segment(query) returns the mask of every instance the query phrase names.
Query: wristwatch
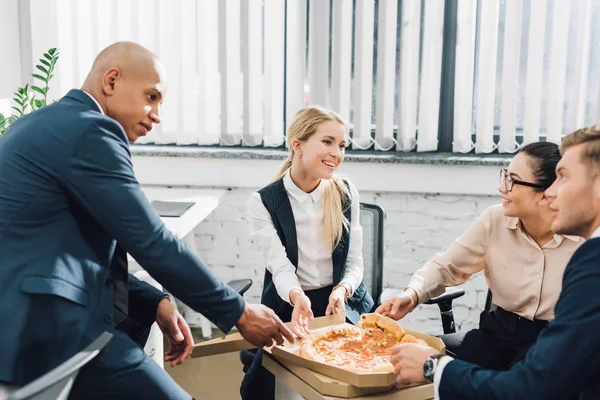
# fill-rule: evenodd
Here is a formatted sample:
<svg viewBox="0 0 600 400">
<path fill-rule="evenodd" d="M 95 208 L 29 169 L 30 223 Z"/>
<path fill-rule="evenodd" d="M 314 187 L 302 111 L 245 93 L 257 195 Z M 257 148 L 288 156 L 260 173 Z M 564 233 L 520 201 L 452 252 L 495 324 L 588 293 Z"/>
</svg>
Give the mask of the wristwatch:
<svg viewBox="0 0 600 400">
<path fill-rule="evenodd" d="M 443 353 L 439 353 L 429 357 L 425 362 L 423 366 L 423 374 L 426 379 L 431 382 L 433 382 L 434 376 L 437 368 L 438 362 L 441 357 L 445 356 L 447 355 Z"/>
</svg>

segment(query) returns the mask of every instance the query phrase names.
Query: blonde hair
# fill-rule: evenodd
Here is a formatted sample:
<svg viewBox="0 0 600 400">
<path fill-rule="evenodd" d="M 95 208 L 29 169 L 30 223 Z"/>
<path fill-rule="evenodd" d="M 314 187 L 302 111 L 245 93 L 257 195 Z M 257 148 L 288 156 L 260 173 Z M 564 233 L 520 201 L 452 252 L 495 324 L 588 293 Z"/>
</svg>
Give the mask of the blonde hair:
<svg viewBox="0 0 600 400">
<path fill-rule="evenodd" d="M 323 198 L 322 205 L 323 209 L 322 232 L 323 239 L 332 252 L 341 240 L 344 229 L 348 229 L 349 222 L 345 215 L 342 206 L 342 199 L 350 199 L 350 194 L 348 188 L 341 178 L 334 174 L 331 179 L 327 181 L 322 193 Z M 348 126 L 344 120 L 335 112 L 318 106 L 310 106 L 302 109 L 297 112 L 287 133 L 286 141 L 289 151 L 288 157 L 275 177 L 274 182 L 282 179 L 290 168 L 295 154 L 292 145 L 294 140 L 306 141 L 315 133 L 317 128 L 322 122 L 335 121 L 343 125 L 348 135 Z"/>
<path fill-rule="evenodd" d="M 562 155 L 569 148 L 573 146 L 585 143 L 583 150 L 581 161 L 590 165 L 600 165 L 600 124 L 596 124 L 588 127 L 582 128 L 570 134 L 563 137 L 561 141 L 560 150 Z"/>
</svg>

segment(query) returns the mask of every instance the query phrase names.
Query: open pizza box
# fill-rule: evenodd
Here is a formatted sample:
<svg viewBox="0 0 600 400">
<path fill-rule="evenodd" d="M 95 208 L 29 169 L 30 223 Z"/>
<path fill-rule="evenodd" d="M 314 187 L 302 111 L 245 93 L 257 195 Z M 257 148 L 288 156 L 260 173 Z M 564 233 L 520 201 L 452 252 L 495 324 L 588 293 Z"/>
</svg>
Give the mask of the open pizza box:
<svg viewBox="0 0 600 400">
<path fill-rule="evenodd" d="M 386 389 L 407 387 L 409 385 L 396 385 L 396 377 L 395 373 L 379 372 L 365 373 L 352 371 L 339 367 L 326 364 L 316 361 L 307 359 L 298 355 L 299 346 L 296 344 L 290 344 L 286 342 L 283 346 L 275 346 L 267 350 L 276 358 L 283 361 L 286 365 L 293 364 L 299 366 L 305 367 L 326 376 L 359 388 L 382 388 Z M 430 346 L 441 352 L 445 352 L 445 347 L 441 339 L 404 328 L 405 332 L 409 333 L 426 342 Z M 344 322 L 337 323 L 321 326 L 325 328 L 332 325 L 344 326 L 351 325 Z"/>
<path fill-rule="evenodd" d="M 357 373 L 333 366 L 306 359 L 297 355 L 297 345 L 292 345 L 286 342 L 285 346 L 274 346 L 265 350 L 270 353 L 287 368 L 309 385 L 321 393 L 327 395 L 348 398 L 389 391 L 405 387 L 396 383 L 394 373 Z M 251 344 L 244 340 L 238 332 L 222 337 L 196 344 L 192 353 L 192 357 L 200 357 L 255 348 Z M 309 328 L 314 331 L 322 328 L 345 324 L 345 314 L 335 314 L 329 316 L 316 318 L 309 323 Z M 439 338 L 413 331 L 405 328 L 406 332 L 426 341 L 429 345 L 441 352 L 445 352 L 445 346 Z"/>
<path fill-rule="evenodd" d="M 433 399 L 434 395 L 433 384 L 429 384 L 406 387 L 398 390 L 394 387 L 386 388 L 359 388 L 326 376 L 284 360 L 277 360 L 271 357 L 263 357 L 263 365 L 277 377 L 278 381 L 291 387 L 305 399 L 310 400 L 333 400 L 343 398 L 367 399 L 372 400 L 418 400 Z"/>
</svg>

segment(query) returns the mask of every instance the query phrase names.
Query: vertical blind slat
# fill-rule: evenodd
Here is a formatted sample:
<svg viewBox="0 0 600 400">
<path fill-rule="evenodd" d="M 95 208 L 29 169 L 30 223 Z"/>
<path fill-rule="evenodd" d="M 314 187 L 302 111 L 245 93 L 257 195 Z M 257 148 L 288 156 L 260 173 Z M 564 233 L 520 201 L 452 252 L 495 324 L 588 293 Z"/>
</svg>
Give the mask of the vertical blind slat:
<svg viewBox="0 0 600 400">
<path fill-rule="evenodd" d="M 328 83 L 329 67 L 329 18 L 330 12 L 329 1 L 317 0 L 310 0 L 309 15 L 309 96 L 311 104 L 317 104 L 328 107 L 327 94 L 329 85 Z"/>
<path fill-rule="evenodd" d="M 176 143 L 177 137 L 180 127 L 179 121 L 180 97 L 178 94 L 181 87 L 180 80 L 181 78 L 178 69 L 180 65 L 180 46 L 172 40 L 172 36 L 179 37 L 180 33 L 179 11 L 178 1 L 174 1 L 169 3 L 158 1 L 158 7 L 159 23 L 161 27 L 161 32 L 169 32 L 169 35 L 162 34 L 159 36 L 158 53 L 166 69 L 169 73 L 169 96 L 163 104 L 161 115 L 162 119 L 161 126 L 161 134 L 156 136 L 156 142 L 161 144 Z M 119 31 L 119 35 L 123 34 Z"/>
<path fill-rule="evenodd" d="M 279 146 L 284 142 L 285 133 L 284 120 L 284 63 L 283 61 L 285 48 L 285 3 L 279 0 L 265 0 L 265 39 L 264 94 L 264 137 L 263 141 L 264 145 L 272 147 Z"/>
<path fill-rule="evenodd" d="M 261 66 L 262 46 L 262 0 L 247 0 L 242 2 L 242 18 L 244 22 L 242 26 L 244 30 L 242 34 L 243 41 L 242 52 L 243 56 L 242 60 L 243 76 L 243 144 L 253 146 L 261 143 L 262 139 L 262 117 L 261 113 L 263 104 L 262 97 L 262 91 L 263 87 L 262 82 Z"/>
<path fill-rule="evenodd" d="M 457 17 L 457 35 L 455 65 L 454 122 L 453 129 L 454 133 L 453 142 L 453 152 L 465 153 L 471 151 L 473 145 L 472 140 L 473 80 L 475 53 L 476 26 L 477 6 L 477 0 L 458 0 Z"/>
<path fill-rule="evenodd" d="M 443 40 L 444 0 L 425 0 L 423 47 L 423 54 L 421 78 L 420 99 L 418 123 L 419 127 L 417 139 L 417 151 L 437 151 L 440 93 Z"/>
<path fill-rule="evenodd" d="M 213 145 L 219 142 L 219 123 L 220 104 L 219 75 L 218 24 L 219 0 L 203 0 L 196 3 L 197 7 L 196 17 L 198 33 L 197 48 L 197 55 L 198 75 L 197 88 L 198 98 L 195 112 L 197 116 L 198 130 L 198 144 L 203 145 Z"/>
<path fill-rule="evenodd" d="M 393 130 L 394 116 L 394 101 L 396 54 L 397 20 L 397 1 L 393 0 L 388 0 L 379 2 L 378 41 L 376 97 L 376 149 L 388 149 L 394 146 Z"/>
<path fill-rule="evenodd" d="M 353 148 L 365 148 L 371 146 L 372 96 L 373 62 L 374 9 L 374 0 L 364 0 L 356 3 L 356 9 L 355 16 L 356 20 L 355 37 L 355 66 L 353 88 L 353 107 L 354 113 Z"/>
<path fill-rule="evenodd" d="M 221 0 L 219 4 L 219 36 L 221 92 L 221 139 L 220 143 L 223 145 L 239 145 L 241 138 L 241 107 L 240 100 L 241 96 L 240 63 L 240 1 Z"/>
<path fill-rule="evenodd" d="M 561 134 L 563 130 L 564 102 L 565 94 L 567 51 L 567 44 L 569 29 L 570 0 L 561 0 L 554 2 L 552 37 L 550 57 L 547 115 L 547 140 L 557 143 L 559 143 Z"/>
<path fill-rule="evenodd" d="M 73 17 L 72 12 L 73 8 L 71 0 L 54 1 L 36 0 L 36 3 L 43 3 L 51 7 L 54 5 L 56 12 L 54 18 L 49 16 L 53 14 L 46 14 L 42 9 L 38 8 L 39 4 L 35 4 L 31 1 L 32 19 L 32 38 L 34 54 L 34 60 L 51 47 L 60 46 L 60 58 L 57 65 L 55 77 L 53 79 L 53 86 L 59 89 L 53 92 L 56 94 L 50 97 L 54 99 L 64 95 L 71 89 L 75 87 L 76 65 L 77 55 L 73 40 L 75 34 L 72 23 Z M 42 14 L 47 23 L 56 23 L 57 26 L 45 25 L 34 20 L 34 8 L 36 14 Z M 36 39 L 40 39 L 43 43 L 40 48 L 35 46 Z M 40 35 L 36 34 L 34 26 L 43 30 L 43 34 Z M 47 40 L 54 40 L 54 43 L 47 43 Z M 52 35 L 56 32 L 56 36 Z M 50 91 L 52 94 L 52 87 Z"/>
<path fill-rule="evenodd" d="M 333 14 L 332 61 L 332 77 L 331 100 L 332 108 L 346 121 L 350 121 L 350 102 L 352 42 L 352 0 L 334 0 L 332 12 Z"/>
<path fill-rule="evenodd" d="M 286 130 L 288 129 L 297 111 L 304 106 L 305 102 L 304 97 L 304 85 L 306 54 L 306 33 L 307 4 L 306 0 L 293 0 L 287 2 L 286 21 L 286 33 L 287 39 L 285 51 L 286 51 L 286 90 L 285 94 L 286 98 Z"/>
<path fill-rule="evenodd" d="M 515 151 L 518 146 L 515 139 L 517 126 L 517 113 L 519 78 L 519 71 L 521 43 L 522 11 L 523 6 L 521 0 L 507 0 L 506 4 L 502 72 L 502 83 L 501 92 L 502 98 L 500 112 L 500 140 L 498 146 L 499 153 L 511 153 Z"/>
<path fill-rule="evenodd" d="M 104 22 L 97 24 L 96 41 L 97 39 L 97 49 L 101 50 L 107 47 L 116 41 L 116 31 L 115 4 L 115 0 L 95 0 L 96 6 L 96 15 L 99 20 Z M 155 7 L 146 7 L 143 9 L 152 9 Z"/>
<path fill-rule="evenodd" d="M 98 51 L 96 47 L 97 40 L 95 36 L 96 32 L 96 18 L 93 18 L 95 8 L 92 0 L 81 0 L 74 3 L 76 16 L 74 21 L 76 28 L 75 41 L 77 57 L 77 68 L 78 74 L 75 80 L 76 87 L 80 87 L 83 83 L 93 62 L 94 57 Z"/>
<path fill-rule="evenodd" d="M 398 92 L 398 135 L 397 150 L 404 151 L 409 151 L 414 149 L 416 144 L 418 95 L 419 79 L 419 60 L 421 17 L 421 1 L 403 1 L 402 5 L 400 41 L 400 72 Z"/>
<path fill-rule="evenodd" d="M 546 13 L 547 13 L 546 0 L 531 0 L 528 46 L 525 98 L 523 140 L 523 145 L 537 141 L 539 137 L 540 129 L 540 121 L 541 99 L 543 72 L 543 64 L 545 37 Z"/>
<path fill-rule="evenodd" d="M 481 17 L 479 45 L 479 63 L 477 79 L 476 145 L 475 148 L 476 153 L 487 153 L 492 152 L 495 148 L 493 139 L 494 131 L 494 116 L 496 85 L 496 71 L 499 7 L 499 3 L 495 2 L 488 2 L 484 1 L 481 5 Z"/>
<path fill-rule="evenodd" d="M 586 113 L 589 60 L 590 50 L 591 24 L 591 17 L 592 13 L 591 6 L 591 0 L 582 0 L 578 8 L 579 12 L 578 30 L 576 44 L 576 52 L 574 65 L 576 66 L 575 81 L 575 103 L 574 108 L 573 125 L 568 129 L 573 130 L 578 129 L 584 126 Z"/>
<path fill-rule="evenodd" d="M 178 134 L 177 143 L 186 144 L 197 144 L 197 122 L 195 112 L 196 93 L 188 88 L 196 87 L 198 78 L 197 71 L 196 39 L 197 35 L 195 20 L 195 0 L 181 0 L 181 7 L 178 9 L 181 28 L 179 40 L 181 57 L 180 60 L 180 89 L 179 93 L 181 106 L 179 116 L 181 122 L 180 131 Z"/>
</svg>

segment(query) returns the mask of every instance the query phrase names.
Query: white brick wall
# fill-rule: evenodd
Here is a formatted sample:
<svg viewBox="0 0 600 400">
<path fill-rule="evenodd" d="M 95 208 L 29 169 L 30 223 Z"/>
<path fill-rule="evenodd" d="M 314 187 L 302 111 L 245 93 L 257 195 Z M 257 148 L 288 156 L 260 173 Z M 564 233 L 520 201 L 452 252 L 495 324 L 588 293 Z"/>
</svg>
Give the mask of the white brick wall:
<svg viewBox="0 0 600 400">
<path fill-rule="evenodd" d="M 384 274 L 384 287 L 402 289 L 413 272 L 436 253 L 444 249 L 486 208 L 498 202 L 498 196 L 443 195 L 379 192 L 363 192 L 360 201 L 380 204 L 386 212 Z M 246 202 L 253 190 L 245 188 L 230 189 L 221 199 L 219 207 L 203 222 L 194 231 L 198 254 L 223 281 L 248 277 L 254 281 L 252 288 L 245 294 L 246 300 L 259 303 L 264 271 L 264 264 L 259 253 L 252 249 L 249 239 L 246 214 Z M 477 326 L 479 314 L 484 306 L 487 290 L 482 274 L 478 274 L 465 284 L 466 296 L 455 301 L 454 314 L 458 329 L 465 330 Z M 438 307 L 424 305 L 405 318 L 403 325 L 416 330 L 436 334 L 442 333 Z"/>
</svg>

